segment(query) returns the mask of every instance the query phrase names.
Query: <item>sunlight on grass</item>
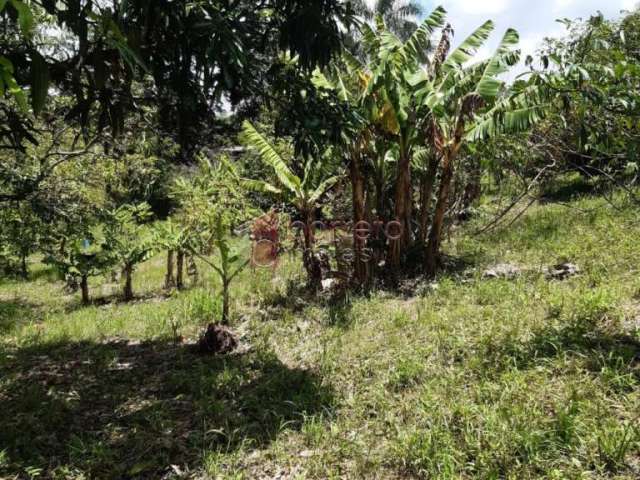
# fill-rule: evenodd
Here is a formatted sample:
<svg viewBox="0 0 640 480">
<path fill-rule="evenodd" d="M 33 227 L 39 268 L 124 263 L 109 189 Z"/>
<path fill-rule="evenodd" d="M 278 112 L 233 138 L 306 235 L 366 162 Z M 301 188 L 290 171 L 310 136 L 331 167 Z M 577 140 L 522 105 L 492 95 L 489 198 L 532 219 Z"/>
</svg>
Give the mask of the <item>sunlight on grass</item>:
<svg viewBox="0 0 640 480">
<path fill-rule="evenodd" d="M 638 355 L 640 309 L 634 310 L 640 292 L 638 227 L 632 207 L 616 212 L 598 199 L 586 198 L 564 206 L 535 206 L 509 231 L 477 237 L 472 223 L 447 247 L 451 253 L 473 255 L 473 263 L 462 273 L 444 274 L 418 298 L 407 298 L 381 292 L 329 305 L 297 298 L 290 293 L 300 274 L 293 259 L 285 258 L 277 271 L 246 269 L 233 287 L 233 323 L 249 353 L 226 358 L 205 359 L 173 345 L 174 340 L 194 340 L 205 325 L 220 315 L 219 285 L 204 265 L 199 284 L 181 292 L 162 292 L 164 260 L 158 256 L 141 266 L 134 276 L 139 298 L 129 305 L 118 301 L 118 286 L 104 277 L 92 287 L 108 299 L 83 308 L 75 296 L 62 293 L 62 285 L 41 277 L 28 283 L 4 282 L 0 288 L 0 329 L 4 351 L 0 387 L 3 409 L 11 415 L 2 420 L 3 430 L 24 433 L 0 437 L 12 449 L 0 453 L 0 470 L 36 475 L 47 457 L 57 457 L 56 478 L 88 472 L 115 472 L 132 477 L 158 467 L 199 470 L 210 478 L 254 478 L 254 472 L 284 472 L 294 478 L 587 478 L 635 478 L 639 455 L 640 370 Z M 482 270 L 496 261 L 518 263 L 524 270 L 515 280 L 483 280 Z M 579 264 L 582 274 L 564 281 L 546 280 L 541 268 L 563 259 Z M 99 409 L 94 418 L 104 431 L 97 437 L 79 428 L 88 408 Z M 142 452 L 151 444 L 155 450 L 149 462 L 129 462 L 121 456 L 126 451 Z M 61 383 L 54 380 L 61 369 L 75 374 Z M 57 447 L 45 439 L 59 438 Z"/>
</svg>

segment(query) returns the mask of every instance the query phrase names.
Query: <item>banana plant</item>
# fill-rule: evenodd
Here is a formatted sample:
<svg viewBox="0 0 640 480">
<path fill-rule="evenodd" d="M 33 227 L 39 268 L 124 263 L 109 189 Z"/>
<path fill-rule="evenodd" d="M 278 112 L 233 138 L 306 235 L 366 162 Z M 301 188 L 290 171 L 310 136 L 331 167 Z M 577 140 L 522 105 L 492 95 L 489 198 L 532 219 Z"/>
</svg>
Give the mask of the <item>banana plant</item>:
<svg viewBox="0 0 640 480">
<path fill-rule="evenodd" d="M 309 286 L 314 289 L 318 288 L 322 279 L 320 267 L 313 253 L 314 242 L 313 227 L 315 211 L 323 197 L 338 183 L 340 175 L 329 175 L 327 167 L 330 153 L 325 157 L 317 159 L 309 159 L 305 164 L 303 177 L 296 175 L 269 141 L 249 122 L 245 121 L 243 125 L 244 140 L 247 145 L 257 150 L 263 162 L 274 170 L 279 184 L 274 185 L 261 180 L 243 179 L 244 186 L 250 189 L 279 196 L 294 207 L 303 223 L 304 250 L 303 255 L 304 266 L 308 275 Z"/>
<path fill-rule="evenodd" d="M 392 139 L 387 147 L 397 157 L 393 204 L 395 219 L 403 225 L 403 235 L 399 241 L 391 242 L 388 254 L 389 264 L 396 269 L 400 264 L 404 253 L 413 241 L 413 177 L 417 172 L 420 182 L 421 205 L 419 239 L 428 245 L 425 254 L 427 272 L 433 273 L 440 246 L 443 222 L 449 199 L 456 158 L 464 142 L 473 142 L 504 133 L 524 130 L 543 117 L 547 106 L 544 90 L 533 82 L 519 82 L 508 91 L 500 77 L 519 61 L 518 34 L 513 30 L 508 30 L 494 55 L 486 61 L 473 62 L 474 55 L 485 43 L 494 29 L 493 22 L 487 21 L 450 53 L 453 29 L 446 21 L 446 11 L 438 6 L 407 41 L 403 42 L 388 29 L 381 16 L 377 18 L 374 27 L 366 24 L 362 28 L 362 40 L 367 62 L 361 63 L 345 54 L 344 62 L 364 87 L 354 95 L 359 102 L 360 111 L 372 130 Z M 325 82 L 327 86 L 341 91 L 346 101 L 355 97 L 349 87 L 353 85 L 338 76 Z M 430 201 L 438 179 L 436 211 L 430 213 Z M 432 43 L 438 30 L 441 36 L 438 43 Z"/>
<path fill-rule="evenodd" d="M 137 265 L 149 259 L 154 254 L 154 245 L 144 224 L 151 216 L 149 204 L 143 203 L 138 205 L 124 205 L 110 212 L 105 227 L 106 248 L 110 251 L 114 259 L 121 265 L 124 278 L 123 297 L 126 302 L 134 299 L 132 277 Z"/>
<path fill-rule="evenodd" d="M 182 243 L 182 247 L 211 267 L 218 276 L 222 286 L 222 314 L 221 323 L 228 324 L 230 319 L 230 293 L 231 283 L 250 261 L 242 258 L 240 251 L 234 251 L 230 237 L 235 227 L 254 217 L 255 211 L 248 203 L 242 189 L 241 180 L 232 163 L 223 157 L 214 163 L 205 158 L 201 158 L 198 174 L 190 179 L 181 179 L 177 181 L 173 193 L 180 206 L 177 213 L 178 222 L 192 240 Z"/>
<path fill-rule="evenodd" d="M 106 246 L 105 241 L 99 229 L 92 229 L 81 236 L 66 238 L 66 247 L 64 251 L 49 252 L 44 258 L 44 262 L 54 266 L 68 279 L 80 280 L 80 285 L 82 304 L 87 306 L 90 302 L 89 278 L 103 274 L 107 269 L 113 266 L 113 258 Z"/>
<path fill-rule="evenodd" d="M 194 237 L 188 228 L 176 221 L 169 218 L 164 222 L 157 224 L 154 228 L 154 240 L 157 245 L 167 251 L 167 256 L 165 282 L 165 288 L 170 289 L 174 287 L 181 289 L 184 287 L 184 264 L 185 256 L 194 249 Z"/>
<path fill-rule="evenodd" d="M 201 256 L 200 258 L 211 267 L 218 275 L 222 285 L 222 313 L 221 322 L 224 326 L 229 324 L 230 310 L 230 287 L 232 282 L 245 267 L 249 264 L 250 260 L 242 258 L 240 254 L 232 250 L 228 237 L 228 225 L 225 224 L 224 216 L 220 215 L 210 216 L 211 223 L 210 227 L 212 244 L 218 255 L 218 262 L 211 261 L 207 256 Z"/>
<path fill-rule="evenodd" d="M 444 58 L 443 51 L 437 51 L 442 57 L 433 63 L 438 67 L 429 69 L 421 66 L 412 72 L 404 72 L 408 82 L 415 90 L 414 99 L 422 120 L 421 129 L 429 134 L 425 136 L 425 146 L 431 150 L 438 160 L 441 173 L 433 219 L 429 232 L 425 255 L 425 266 L 427 274 L 435 274 L 440 247 L 445 214 L 448 207 L 456 160 L 461 149 L 466 142 L 474 142 L 503 133 L 511 133 L 525 130 L 542 118 L 549 105 L 543 90 L 533 83 L 525 86 L 519 84 L 509 91 L 500 77 L 519 61 L 520 51 L 516 49 L 519 39 L 517 32 L 512 29 L 507 30 L 495 52 L 488 60 L 472 62 L 474 56 L 480 47 L 484 45 L 494 28 L 493 22 L 487 21 L 477 29 L 457 48 Z M 448 35 L 445 28 L 441 44 L 448 45 Z"/>
<path fill-rule="evenodd" d="M 364 26 L 363 39 L 368 55 L 370 75 L 365 92 L 361 99 L 364 109 L 379 113 L 385 128 L 392 135 L 397 155 L 396 174 L 393 199 L 394 205 L 394 219 L 402 224 L 402 237 L 397 241 L 391 242 L 389 248 L 389 264 L 395 270 L 399 267 L 404 253 L 413 241 L 412 225 L 413 209 L 413 196 L 411 160 L 420 137 L 420 118 L 415 100 L 415 88 L 408 80 L 407 73 L 417 70 L 433 48 L 431 40 L 435 31 L 444 26 L 446 12 L 442 7 L 438 7 L 425 19 L 417 30 L 404 43 L 387 28 L 381 16 L 377 18 L 375 29 L 367 25 Z"/>
</svg>

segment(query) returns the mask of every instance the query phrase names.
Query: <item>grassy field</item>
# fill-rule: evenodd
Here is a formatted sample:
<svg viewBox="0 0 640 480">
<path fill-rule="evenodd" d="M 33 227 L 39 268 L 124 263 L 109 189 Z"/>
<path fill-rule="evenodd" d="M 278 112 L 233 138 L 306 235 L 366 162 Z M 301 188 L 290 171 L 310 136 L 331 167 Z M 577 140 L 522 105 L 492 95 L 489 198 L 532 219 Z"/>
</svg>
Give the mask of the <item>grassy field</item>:
<svg viewBox="0 0 640 480">
<path fill-rule="evenodd" d="M 337 302 L 307 299 L 294 294 L 303 274 L 287 258 L 275 273 L 268 270 L 244 272 L 234 288 L 233 327 L 242 341 L 238 352 L 226 357 L 199 356 L 173 339 L 181 335 L 187 344 L 220 310 L 217 285 L 203 268 L 201 284 L 167 296 L 162 290 L 163 258 L 152 259 L 136 272 L 135 287 L 139 300 L 129 304 L 118 302 L 116 285 L 94 278 L 91 293 L 102 300 L 82 308 L 77 295 L 67 296 L 51 271 L 34 261 L 30 282 L 4 281 L 0 285 L 0 478 L 112 479 L 129 478 L 335 479 L 339 478 L 640 479 L 640 209 L 617 196 L 616 209 L 602 198 L 584 196 L 561 203 L 537 204 L 509 228 L 478 236 L 471 234 L 499 206 L 490 203 L 479 217 L 454 234 L 445 249 L 463 265 L 430 283 L 418 283 L 412 295 L 378 292 Z M 581 274 L 563 281 L 545 279 L 543 267 L 570 260 L 581 268 Z M 524 272 L 516 279 L 483 279 L 482 272 L 491 265 L 508 262 L 519 266 Z"/>
</svg>

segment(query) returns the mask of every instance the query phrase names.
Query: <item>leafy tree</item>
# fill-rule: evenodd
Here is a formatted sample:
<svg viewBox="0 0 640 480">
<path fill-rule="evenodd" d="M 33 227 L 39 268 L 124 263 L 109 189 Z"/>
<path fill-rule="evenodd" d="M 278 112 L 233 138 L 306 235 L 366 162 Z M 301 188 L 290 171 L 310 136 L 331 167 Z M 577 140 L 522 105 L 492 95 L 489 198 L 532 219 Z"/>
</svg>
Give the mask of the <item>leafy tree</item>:
<svg viewBox="0 0 640 480">
<path fill-rule="evenodd" d="M 40 248 L 44 230 L 44 225 L 28 204 L 19 203 L 0 210 L 0 245 L 3 245 L 4 268 L 11 273 L 18 273 L 24 278 L 28 278 L 28 258 Z"/>
<path fill-rule="evenodd" d="M 367 20 L 372 20 L 377 16 L 382 17 L 389 30 L 396 34 L 403 40 L 407 40 L 418 27 L 417 20 L 423 13 L 423 9 L 419 2 L 408 0 L 376 0 L 372 3 L 365 0 L 358 0 L 353 2 L 356 12 L 361 15 Z"/>
<path fill-rule="evenodd" d="M 272 167 L 276 175 L 278 184 L 274 185 L 261 180 L 244 180 L 243 184 L 249 188 L 281 196 L 289 203 L 294 206 L 303 224 L 304 245 L 303 262 L 308 275 L 309 287 L 318 288 L 322 279 L 320 268 L 313 252 L 314 245 L 313 224 L 315 220 L 315 211 L 322 198 L 339 180 L 339 176 L 328 173 L 326 168 L 330 163 L 330 152 L 325 156 L 318 159 L 308 159 L 304 169 L 304 176 L 301 177 L 295 174 L 269 141 L 253 127 L 251 123 L 245 122 L 243 126 L 244 141 L 258 151 L 263 162 Z"/>
<path fill-rule="evenodd" d="M 169 192 L 173 170 L 169 162 L 175 150 L 175 145 L 169 141 L 163 141 L 154 135 L 146 136 L 146 132 L 137 130 L 134 135 L 134 124 L 131 131 L 121 137 L 117 145 L 110 148 L 103 164 L 104 181 L 107 195 L 112 205 L 117 206 L 128 204 L 148 203 L 155 213 L 165 214 L 169 213 L 172 207 L 169 196 Z"/>
<path fill-rule="evenodd" d="M 184 285 L 184 265 L 185 255 L 193 251 L 196 240 L 194 233 L 177 221 L 170 218 L 163 222 L 158 224 L 155 228 L 155 240 L 156 244 L 167 250 L 167 264 L 165 280 L 165 288 L 169 289 L 175 287 L 182 289 Z"/>
<path fill-rule="evenodd" d="M 222 297 L 223 301 L 221 323 L 228 324 L 230 317 L 230 291 L 231 283 L 248 263 L 249 259 L 243 260 L 240 254 L 233 250 L 229 237 L 237 225 L 248 220 L 253 212 L 243 195 L 241 181 L 233 166 L 223 156 L 217 164 L 205 159 L 201 159 L 197 176 L 191 179 L 178 179 L 173 193 L 179 201 L 180 206 L 176 214 L 179 223 L 194 239 L 188 243 L 191 254 L 196 255 L 213 269 L 219 277 L 222 287 Z M 217 252 L 217 258 L 210 258 Z"/>
<path fill-rule="evenodd" d="M 82 303 L 87 306 L 90 302 L 89 283 L 88 278 L 102 274 L 113 265 L 113 257 L 97 228 L 92 231 L 87 231 L 85 236 L 66 239 L 64 251 L 55 251 L 46 256 L 44 261 L 57 267 L 64 275 L 66 279 L 78 279 L 80 284 Z"/>
<path fill-rule="evenodd" d="M 558 151 L 555 160 L 565 168 L 576 170 L 586 176 L 605 174 L 619 176 L 637 161 L 640 150 L 640 134 L 637 119 L 640 109 L 640 71 L 638 67 L 640 42 L 640 12 L 630 12 L 618 21 L 606 20 L 600 13 L 587 20 L 564 21 L 568 33 L 563 38 L 547 40 L 540 53 L 541 70 L 533 70 L 555 91 L 559 101 L 554 106 L 547 122 L 537 132 L 533 141 L 538 145 L 546 144 L 548 149 Z M 535 61 L 530 57 L 527 62 L 533 67 Z"/>
<path fill-rule="evenodd" d="M 121 265 L 124 278 L 123 297 L 126 302 L 134 299 L 133 286 L 133 274 L 136 266 L 150 258 L 154 250 L 154 246 L 150 239 L 148 230 L 144 223 L 149 220 L 151 213 L 148 205 L 144 203 L 136 205 L 124 205 L 110 212 L 105 224 L 105 238 L 108 251 L 114 260 Z"/>
<path fill-rule="evenodd" d="M 0 145 L 0 204 L 10 202 L 18 202 L 33 199 L 41 189 L 46 190 L 46 181 L 54 175 L 58 169 L 66 164 L 80 160 L 84 157 L 91 156 L 95 159 L 99 155 L 96 138 L 85 138 L 62 119 L 53 117 L 37 121 L 34 125 L 38 130 L 31 142 L 19 149 L 14 148 L 10 145 Z M 9 120 L 8 125 L 11 129 L 16 127 L 15 122 Z M 6 106 L 6 102 L 0 101 L 0 112 Z"/>
<path fill-rule="evenodd" d="M 289 52 L 298 59 L 299 68 L 306 70 L 325 64 L 342 49 L 343 27 L 353 24 L 354 16 L 350 5 L 337 0 L 265 0 L 260 2 L 231 0 L 188 2 L 153 0 L 87 2 L 76 0 L 32 2 L 12 0 L 0 2 L 0 16 L 5 20 L 0 36 L 0 97 L 10 95 L 19 108 L 0 109 L 11 129 L 0 129 L 0 139 L 15 149 L 22 149 L 26 143 L 35 141 L 33 120 L 25 114 L 29 98 L 35 114 L 41 113 L 48 99 L 49 86 L 55 87 L 56 95 L 67 95 L 69 106 L 66 121 L 77 123 L 85 133 L 109 129 L 115 138 L 125 132 L 127 118 L 142 107 L 158 107 L 151 115 L 163 134 L 175 140 L 180 147 L 179 156 L 185 162 L 193 161 L 195 154 L 210 138 L 214 131 L 212 121 L 223 103 L 229 101 L 234 105 L 262 95 L 282 52 Z"/>
</svg>

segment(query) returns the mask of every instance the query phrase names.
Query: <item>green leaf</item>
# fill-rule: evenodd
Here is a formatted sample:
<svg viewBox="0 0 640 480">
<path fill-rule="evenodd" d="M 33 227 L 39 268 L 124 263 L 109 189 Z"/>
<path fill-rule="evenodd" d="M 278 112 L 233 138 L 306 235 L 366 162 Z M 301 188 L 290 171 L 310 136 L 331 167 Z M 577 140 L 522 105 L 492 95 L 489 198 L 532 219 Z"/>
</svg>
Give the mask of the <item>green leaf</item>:
<svg viewBox="0 0 640 480">
<path fill-rule="evenodd" d="M 380 49 L 380 41 L 379 37 L 369 24 L 365 23 L 361 27 L 362 43 L 367 53 L 370 57 L 376 56 Z"/>
<path fill-rule="evenodd" d="M 31 69 L 31 100 L 34 114 L 37 115 L 41 112 L 47 99 L 50 80 L 49 70 L 46 61 L 38 52 L 35 51 L 31 53 L 32 58 Z"/>
<path fill-rule="evenodd" d="M 23 2 L 19 0 L 11 0 L 12 5 L 18 13 L 18 22 L 23 35 L 30 36 L 33 28 L 34 23 L 34 19 L 33 15 L 29 6 Z"/>
<path fill-rule="evenodd" d="M 442 72 L 445 74 L 451 70 L 461 66 L 473 57 L 477 51 L 486 41 L 494 29 L 494 23 L 490 20 L 489 20 L 478 28 L 461 43 L 446 59 L 442 66 Z"/>
<path fill-rule="evenodd" d="M 318 88 L 329 90 L 335 90 L 336 88 L 334 84 L 324 75 L 320 69 L 316 68 L 312 74 L 311 80 L 314 86 Z"/>
<path fill-rule="evenodd" d="M 338 176 L 334 176 L 327 179 L 322 182 L 312 193 L 309 198 L 308 202 L 311 204 L 315 203 L 340 180 Z"/>
<path fill-rule="evenodd" d="M 133 71 L 138 65 L 147 73 L 151 72 L 144 62 L 134 50 L 129 45 L 126 37 L 123 35 L 118 26 L 112 19 L 109 19 L 107 26 L 108 31 L 111 35 L 108 35 L 108 42 L 119 51 L 120 55 Z"/>
<path fill-rule="evenodd" d="M 24 112 L 28 112 L 28 106 L 25 93 L 24 92 L 17 83 L 13 75 L 9 73 L 9 71 L 5 69 L 2 73 L 4 82 L 9 92 L 14 98 L 20 109 Z"/>
<path fill-rule="evenodd" d="M 442 6 L 438 6 L 422 23 L 414 32 L 404 45 L 403 49 L 405 54 L 413 61 L 419 62 L 422 54 L 426 53 L 429 47 L 432 33 L 438 28 L 443 28 L 447 12 Z"/>
<path fill-rule="evenodd" d="M 145 461 L 137 463 L 128 471 L 129 475 L 134 476 L 138 475 L 153 468 L 154 468 L 154 463 L 150 461 Z"/>
<path fill-rule="evenodd" d="M 488 63 L 481 78 L 478 83 L 475 90 L 485 101 L 491 101 L 496 98 L 503 84 L 497 77 L 507 71 L 509 66 L 515 65 L 519 58 L 519 52 L 514 52 L 510 49 L 519 43 L 519 36 L 517 31 L 509 28 L 506 32 L 501 42 L 494 55 Z"/>
<path fill-rule="evenodd" d="M 301 181 L 289 168 L 281 157 L 275 150 L 271 144 L 263 137 L 248 120 L 243 123 L 243 132 L 248 145 L 257 149 L 263 161 L 274 169 L 280 183 L 291 192 L 301 196 Z"/>
<path fill-rule="evenodd" d="M 1 66 L 3 71 L 4 70 L 8 72 L 9 74 L 13 75 L 14 71 L 14 69 L 13 65 L 10 60 L 3 56 L 0 56 L 0 68 Z"/>
<path fill-rule="evenodd" d="M 241 185 L 246 188 L 257 192 L 262 193 L 274 194 L 278 195 L 282 193 L 282 190 L 266 182 L 260 180 L 248 179 L 241 179 Z"/>
<path fill-rule="evenodd" d="M 363 63 L 347 50 L 342 53 L 342 58 L 344 63 L 352 73 L 360 72 L 364 72 L 366 68 Z"/>
<path fill-rule="evenodd" d="M 550 104 L 536 104 L 534 105 L 528 105 L 513 109 L 495 109 L 480 117 L 471 128 L 467 132 L 466 136 L 467 140 L 472 142 L 494 137 L 501 134 L 510 134 L 522 132 L 527 130 L 533 125 L 544 119 L 549 108 Z"/>
</svg>

